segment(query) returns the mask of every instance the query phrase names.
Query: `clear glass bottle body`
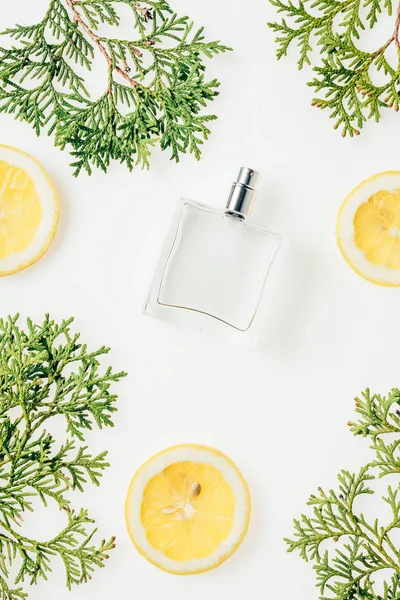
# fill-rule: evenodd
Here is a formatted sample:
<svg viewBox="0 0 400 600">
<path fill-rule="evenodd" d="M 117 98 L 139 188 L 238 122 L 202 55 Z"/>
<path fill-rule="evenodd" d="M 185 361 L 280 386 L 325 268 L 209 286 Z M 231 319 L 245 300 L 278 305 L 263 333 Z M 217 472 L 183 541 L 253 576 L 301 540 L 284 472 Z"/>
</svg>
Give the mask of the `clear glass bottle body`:
<svg viewBox="0 0 400 600">
<path fill-rule="evenodd" d="M 280 236 L 240 215 L 233 215 L 187 199 L 180 199 L 145 306 L 145 313 L 178 323 L 181 317 L 188 318 L 202 330 L 206 317 L 242 332 L 249 329 L 256 315 L 261 299 L 269 270 L 279 246 Z"/>
</svg>

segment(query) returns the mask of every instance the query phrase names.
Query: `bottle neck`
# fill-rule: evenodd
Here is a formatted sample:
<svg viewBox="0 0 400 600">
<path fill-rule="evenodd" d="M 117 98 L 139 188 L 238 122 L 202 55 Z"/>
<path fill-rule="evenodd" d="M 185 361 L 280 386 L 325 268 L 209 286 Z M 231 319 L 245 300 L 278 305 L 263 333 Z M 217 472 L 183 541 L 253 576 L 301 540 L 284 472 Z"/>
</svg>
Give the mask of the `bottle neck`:
<svg viewBox="0 0 400 600">
<path fill-rule="evenodd" d="M 256 191 L 252 188 L 237 182 L 233 184 L 225 209 L 226 214 L 243 219 L 250 215 L 256 196 Z"/>
</svg>

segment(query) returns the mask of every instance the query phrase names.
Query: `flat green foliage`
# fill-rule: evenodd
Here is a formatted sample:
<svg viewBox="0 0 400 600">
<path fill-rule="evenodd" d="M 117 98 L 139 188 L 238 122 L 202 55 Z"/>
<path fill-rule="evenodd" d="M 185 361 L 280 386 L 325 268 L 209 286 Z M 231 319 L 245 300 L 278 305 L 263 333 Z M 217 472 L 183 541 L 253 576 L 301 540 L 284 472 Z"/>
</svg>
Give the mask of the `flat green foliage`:
<svg viewBox="0 0 400 600">
<path fill-rule="evenodd" d="M 294 521 L 294 538 L 286 540 L 289 552 L 297 551 L 304 560 L 313 562 L 321 600 L 398 600 L 400 596 L 400 551 L 395 536 L 400 528 L 400 409 L 400 390 L 395 389 L 385 397 L 374 395 L 367 389 L 356 402 L 356 410 L 360 420 L 349 424 L 353 434 L 370 438 L 374 458 L 356 473 L 343 470 L 338 476 L 338 489 L 326 492 L 319 487 L 318 494 L 311 496 L 308 503 L 312 512 Z M 373 479 L 391 476 L 393 481 L 382 500 L 390 507 L 391 518 L 384 522 L 378 515 L 371 523 L 360 511 L 357 505 L 360 497 L 374 493 L 370 486 Z M 378 593 L 375 579 L 382 570 L 386 578 L 382 590 Z"/>
<path fill-rule="evenodd" d="M 71 509 L 68 497 L 70 491 L 83 490 L 88 481 L 98 486 L 103 471 L 108 465 L 105 451 L 93 457 L 84 443 L 85 431 L 91 430 L 94 425 L 101 429 L 112 424 L 111 416 L 115 409 L 116 395 L 110 392 L 110 386 L 126 374 L 115 373 L 109 368 L 100 373 L 99 357 L 110 351 L 104 347 L 90 353 L 86 346 L 79 343 L 79 335 L 70 334 L 71 318 L 58 325 L 47 317 L 42 325 L 36 325 L 28 319 L 26 332 L 18 326 L 18 316 L 0 320 L 0 600 L 20 600 L 28 597 L 22 586 L 24 582 L 35 584 L 41 579 L 46 580 L 51 569 L 51 559 L 58 556 L 64 563 L 67 587 L 87 581 L 96 567 L 103 567 L 109 551 L 114 547 L 114 538 L 94 543 L 96 530 L 87 510 L 82 509 L 77 512 Z M 64 511 L 66 524 L 62 531 L 50 540 L 36 540 L 24 534 L 24 514 L 34 510 L 32 502 L 34 497 L 39 498 L 45 507 L 53 505 Z M 67 438 L 62 444 L 45 429 L 51 419 L 57 416 L 62 417 L 66 422 Z M 17 575 L 11 578 L 10 566 Z"/>
<path fill-rule="evenodd" d="M 16 41 L 10 48 L 0 47 L 0 112 L 12 114 L 18 119 L 30 123 L 38 135 L 44 130 L 53 135 L 56 146 L 70 149 L 73 159 L 72 166 L 76 176 L 84 169 L 90 174 L 94 166 L 106 171 L 112 160 L 121 161 L 131 170 L 136 165 L 148 168 L 151 149 L 159 141 L 161 148 L 170 151 L 172 160 L 178 161 L 181 154 L 189 151 L 199 160 L 203 141 L 208 138 L 210 121 L 216 119 L 215 115 L 205 114 L 203 109 L 218 93 L 219 82 L 215 79 L 206 81 L 204 59 L 230 49 L 216 41 L 206 42 L 202 28 L 196 30 L 187 16 L 179 17 L 165 0 L 138 2 L 134 0 L 50 0 L 48 9 L 41 22 L 33 25 L 17 25 L 2 32 Z M 94 61 L 103 61 L 106 74 L 104 91 L 99 97 L 91 98 L 85 75 L 91 69 Z M 120 39 L 117 31 L 122 19 L 117 9 L 122 6 L 128 7 L 131 15 L 131 39 Z M 116 27 L 115 38 L 103 36 L 101 30 L 104 25 Z"/>
<path fill-rule="evenodd" d="M 298 54 L 298 66 L 300 70 L 306 65 L 313 65 L 314 77 L 307 83 L 317 93 L 312 102 L 314 106 L 327 110 L 334 121 L 334 128 L 340 130 L 343 136 L 358 136 L 367 119 L 380 120 L 383 108 L 392 108 L 398 112 L 400 100 L 400 78 L 399 7 L 397 17 L 393 16 L 393 34 L 387 39 L 383 40 L 382 45 L 372 52 L 366 52 L 358 46 L 362 32 L 374 27 L 382 15 L 392 16 L 393 11 L 392 0 L 301 0 L 295 3 L 290 0 L 269 0 L 284 17 L 280 22 L 268 23 L 276 35 L 277 51 L 277 58 L 281 59 L 294 46 Z M 395 49 L 395 65 L 388 57 L 388 49 L 392 45 Z"/>
</svg>

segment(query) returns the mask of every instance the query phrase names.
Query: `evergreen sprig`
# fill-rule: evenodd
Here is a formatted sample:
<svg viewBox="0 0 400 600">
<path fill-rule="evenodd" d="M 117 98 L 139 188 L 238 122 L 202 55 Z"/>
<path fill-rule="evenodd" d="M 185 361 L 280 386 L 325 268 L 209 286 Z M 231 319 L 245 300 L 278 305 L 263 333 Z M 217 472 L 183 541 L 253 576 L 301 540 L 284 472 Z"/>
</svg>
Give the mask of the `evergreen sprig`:
<svg viewBox="0 0 400 600">
<path fill-rule="evenodd" d="M 96 567 L 101 567 L 114 545 L 114 537 L 96 544 L 93 540 L 96 530 L 87 510 L 73 511 L 67 495 L 72 490 L 82 491 L 88 480 L 98 486 L 104 469 L 109 466 L 104 452 L 92 457 L 87 447 L 79 444 L 94 424 L 100 428 L 111 425 L 117 396 L 110 391 L 110 386 L 124 376 L 124 372 L 114 373 L 110 367 L 101 373 L 99 358 L 110 350 L 104 347 L 92 353 L 79 340 L 79 334 L 70 334 L 71 318 L 58 325 L 47 316 L 42 325 L 36 325 L 28 318 L 26 331 L 20 328 L 17 315 L 0 322 L 0 600 L 20 600 L 28 597 L 22 586 L 26 582 L 34 585 L 41 579 L 47 579 L 53 557 L 60 556 L 65 568 L 67 587 L 87 581 Z M 35 510 L 31 500 L 35 497 L 39 497 L 45 507 L 52 502 L 66 514 L 66 527 L 51 540 L 37 540 L 23 534 L 23 513 Z M 51 419 L 58 416 L 65 420 L 68 438 L 62 445 L 45 429 Z M 16 578 L 11 578 L 10 567 L 14 571 L 17 564 L 18 568 Z"/>
<path fill-rule="evenodd" d="M 356 402 L 356 410 L 360 419 L 349 424 L 352 433 L 371 438 L 375 458 L 354 474 L 344 470 L 338 475 L 338 488 L 326 492 L 320 487 L 317 494 L 310 497 L 308 504 L 311 508 L 311 514 L 294 521 L 294 539 L 286 539 L 289 552 L 297 551 L 304 560 L 313 561 L 321 600 L 398 600 L 400 596 L 400 549 L 398 545 L 398 531 L 400 527 L 400 390 L 395 389 L 386 397 L 371 394 L 368 388 Z M 371 523 L 360 510 L 358 503 L 361 496 L 373 494 L 371 482 L 377 477 L 392 476 L 393 480 L 382 500 L 390 507 L 391 518 L 385 521 L 378 516 Z M 380 572 L 385 575 L 385 582 L 379 587 L 375 581 Z"/>
<path fill-rule="evenodd" d="M 339 129 L 344 137 L 358 135 L 368 119 L 380 120 L 383 108 L 393 108 L 397 113 L 400 102 L 400 3 L 397 8 L 393 31 L 389 38 L 383 41 L 382 45 L 371 52 L 367 52 L 358 46 L 361 34 L 365 30 L 374 27 L 383 15 L 393 16 L 392 0 L 300 0 L 294 4 L 291 0 L 269 0 L 283 16 L 281 21 L 268 24 L 276 34 L 277 50 L 277 59 L 287 55 L 292 45 L 297 47 L 299 69 L 312 64 L 315 75 L 308 84 L 318 95 L 311 101 L 314 106 L 327 110 L 334 121 L 334 128 Z M 395 57 L 394 62 L 388 55 L 389 46 L 395 48 Z"/>
<path fill-rule="evenodd" d="M 204 59 L 230 49 L 216 41 L 206 41 L 202 28 L 196 30 L 187 16 L 179 17 L 165 0 L 151 0 L 144 2 L 133 0 L 50 0 L 48 9 L 41 22 L 33 25 L 17 25 L 2 32 L 16 41 L 10 48 L 0 47 L 0 112 L 14 114 L 16 118 L 30 123 L 38 135 L 44 130 L 54 135 L 55 145 L 62 149 L 69 147 L 74 159 L 72 165 L 77 176 L 83 168 L 90 174 L 94 166 L 106 171 L 112 160 L 118 160 L 132 170 L 135 165 L 148 167 L 152 147 L 159 141 L 163 150 L 170 149 L 172 159 L 178 161 L 181 154 L 189 151 L 199 160 L 203 142 L 210 133 L 209 124 L 216 116 L 203 113 L 203 109 L 218 93 L 219 82 L 215 79 L 206 81 Z M 94 60 L 103 60 L 107 75 L 103 92 L 97 99 L 90 96 L 84 73 L 90 71 Z M 117 32 L 121 19 L 118 9 L 122 4 L 131 10 L 132 39 L 118 39 Z M 116 27 L 115 39 L 103 35 L 100 30 L 103 24 Z"/>
</svg>

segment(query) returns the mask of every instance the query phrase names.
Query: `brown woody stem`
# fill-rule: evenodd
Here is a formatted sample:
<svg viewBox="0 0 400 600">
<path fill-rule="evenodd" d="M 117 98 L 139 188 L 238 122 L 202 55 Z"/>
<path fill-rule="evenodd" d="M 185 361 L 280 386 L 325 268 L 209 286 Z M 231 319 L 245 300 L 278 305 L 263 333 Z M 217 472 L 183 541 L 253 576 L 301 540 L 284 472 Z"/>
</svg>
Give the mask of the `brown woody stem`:
<svg viewBox="0 0 400 600">
<path fill-rule="evenodd" d="M 400 31 L 400 0 L 397 8 L 395 25 L 394 30 L 391 36 L 384 45 L 380 47 L 377 51 L 374 52 L 372 56 L 374 57 L 380 54 L 386 50 L 394 41 L 397 47 L 400 51 L 400 41 L 399 37 Z"/>
<path fill-rule="evenodd" d="M 397 8 L 397 12 L 395 24 L 395 27 L 393 35 L 397 48 L 400 48 L 399 32 L 400 28 L 400 1 L 399 4 Z"/>
<path fill-rule="evenodd" d="M 75 7 L 76 0 L 66 0 L 67 5 L 73 13 L 73 21 L 84 30 L 87 35 L 96 45 L 105 58 L 110 71 L 114 70 L 120 75 L 133 87 L 137 87 L 139 84 L 136 80 L 132 79 L 127 72 L 122 69 L 117 65 L 114 64 L 112 58 L 103 44 L 100 37 L 93 31 L 89 27 Z"/>
</svg>

